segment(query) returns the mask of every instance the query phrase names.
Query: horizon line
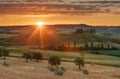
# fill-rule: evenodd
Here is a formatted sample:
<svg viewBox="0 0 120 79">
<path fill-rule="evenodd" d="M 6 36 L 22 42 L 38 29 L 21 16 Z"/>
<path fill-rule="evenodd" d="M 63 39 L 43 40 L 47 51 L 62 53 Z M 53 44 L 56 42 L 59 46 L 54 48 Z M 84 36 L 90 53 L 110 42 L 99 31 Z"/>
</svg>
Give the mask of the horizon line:
<svg viewBox="0 0 120 79">
<path fill-rule="evenodd" d="M 81 23 L 71 23 L 73 24 L 69 23 L 71 24 L 67 23 L 63 24 L 59 23 L 57 24 L 44 24 L 45 26 L 50 25 L 84 25 L 89 26 L 100 27 L 98 26 L 105 27 L 105 26 L 108 27 L 120 27 L 120 25 L 93 25 Z M 0 25 L 0 27 L 5 27 L 18 26 L 36 26 L 36 24 L 17 24 L 19 25 L 16 24 L 14 25 Z"/>
</svg>

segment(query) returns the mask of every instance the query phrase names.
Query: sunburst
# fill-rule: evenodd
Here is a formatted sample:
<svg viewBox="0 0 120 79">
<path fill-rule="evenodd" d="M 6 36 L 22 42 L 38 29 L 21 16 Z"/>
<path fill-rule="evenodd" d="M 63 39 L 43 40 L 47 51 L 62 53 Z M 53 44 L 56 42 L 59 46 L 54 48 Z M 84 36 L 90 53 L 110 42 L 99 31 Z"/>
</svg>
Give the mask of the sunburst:
<svg viewBox="0 0 120 79">
<path fill-rule="evenodd" d="M 43 27 L 45 23 L 43 22 L 37 22 L 36 24 L 39 28 Z"/>
</svg>

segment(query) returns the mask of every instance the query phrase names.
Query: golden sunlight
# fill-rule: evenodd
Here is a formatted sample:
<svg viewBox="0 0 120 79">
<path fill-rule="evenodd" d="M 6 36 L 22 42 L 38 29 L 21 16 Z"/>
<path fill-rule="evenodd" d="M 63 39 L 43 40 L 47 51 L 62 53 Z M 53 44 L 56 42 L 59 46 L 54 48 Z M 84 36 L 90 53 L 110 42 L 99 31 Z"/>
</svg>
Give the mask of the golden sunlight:
<svg viewBox="0 0 120 79">
<path fill-rule="evenodd" d="M 42 28 L 45 23 L 43 22 L 37 22 L 36 25 L 41 28 L 41 26 Z"/>
</svg>

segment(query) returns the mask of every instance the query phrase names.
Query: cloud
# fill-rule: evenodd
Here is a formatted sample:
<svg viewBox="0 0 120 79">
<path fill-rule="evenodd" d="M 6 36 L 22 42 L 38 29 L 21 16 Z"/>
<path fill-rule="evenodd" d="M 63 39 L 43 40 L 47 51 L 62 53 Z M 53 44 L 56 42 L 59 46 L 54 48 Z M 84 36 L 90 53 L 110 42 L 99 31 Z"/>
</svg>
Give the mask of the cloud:
<svg viewBox="0 0 120 79">
<path fill-rule="evenodd" d="M 84 1 L 74 0 L 0 0 L 0 13 L 1 15 L 10 14 L 22 15 L 27 14 L 25 15 L 30 14 L 28 15 L 32 14 L 33 15 L 37 14 L 35 15 L 50 14 L 62 14 L 63 16 L 63 14 L 67 15 L 65 14 L 74 15 L 89 15 L 97 13 L 107 13 L 116 14 L 120 14 L 120 1 L 111 0 L 110 2 L 110 0 L 104 1 L 105 0 L 100 1 L 96 0 L 92 0 L 88 1 L 89 0 Z"/>
</svg>

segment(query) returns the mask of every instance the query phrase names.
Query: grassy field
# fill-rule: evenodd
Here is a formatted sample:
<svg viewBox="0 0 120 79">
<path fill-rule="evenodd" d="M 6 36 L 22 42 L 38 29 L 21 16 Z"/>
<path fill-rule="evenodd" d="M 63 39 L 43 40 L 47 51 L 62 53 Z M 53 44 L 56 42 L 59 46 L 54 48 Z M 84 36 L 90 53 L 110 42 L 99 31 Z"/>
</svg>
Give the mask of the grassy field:
<svg viewBox="0 0 120 79">
<path fill-rule="evenodd" d="M 4 48 L 4 46 L 0 46 L 0 48 Z"/>
<path fill-rule="evenodd" d="M 35 51 L 41 51 L 44 55 L 44 59 L 48 59 L 49 57 L 53 55 L 57 55 L 61 57 L 63 61 L 67 61 L 71 62 L 75 60 L 74 59 L 84 53 L 85 57 L 85 61 L 88 63 L 94 63 L 98 64 L 114 66 L 119 66 L 120 68 L 120 50 L 101 50 L 97 51 L 101 54 L 92 54 L 88 53 L 91 51 L 85 51 L 71 52 L 67 52 L 53 51 L 47 50 L 43 51 L 36 49 L 26 49 L 23 47 L 16 47 L 18 46 L 12 47 L 11 46 L 7 48 L 10 50 L 10 56 L 13 57 L 18 57 L 23 55 L 21 54 L 27 51 L 29 52 L 30 51 L 34 52 Z M 61 42 L 76 41 L 77 45 L 80 46 L 78 45 L 83 45 L 85 41 L 85 40 L 89 42 L 94 41 L 96 43 L 96 41 L 101 41 L 105 43 L 104 45 L 107 46 L 106 43 L 108 40 L 112 40 L 110 39 L 104 35 L 100 33 L 97 32 L 96 34 L 92 34 L 88 33 L 78 34 L 76 35 L 72 34 L 73 30 L 69 31 L 71 30 L 66 31 L 66 30 L 64 31 L 63 29 L 61 30 L 58 29 L 57 31 L 53 29 L 53 30 L 50 29 L 52 32 L 50 36 L 47 34 L 45 34 L 46 37 L 44 41 L 46 41 L 46 43 L 52 43 L 58 45 L 63 43 Z M 6 38 L 5 40 L 1 40 L 2 42 L 4 41 L 8 43 L 24 44 L 24 43 L 28 38 L 31 35 L 29 34 L 21 34 L 15 35 L 17 34 L 13 34 L 12 33 L 12 37 L 11 34 L 6 35 L 0 34 L 0 35 L 2 38 Z M 119 47 L 119 43 L 114 42 L 110 44 L 113 44 L 111 45 L 116 44 L 115 46 Z M 117 39 L 118 42 L 119 40 L 119 38 L 115 38 Z M 33 40 L 33 41 L 30 42 L 37 42 Z M 0 46 L 1 49 L 3 47 L 1 46 Z M 94 44 L 96 45 L 98 44 Z M 31 32 L 32 34 L 32 31 Z M 14 35 L 14 38 L 13 36 Z M 4 36 L 6 37 L 3 37 Z M 50 38 L 52 39 L 49 39 Z"/>
<path fill-rule="evenodd" d="M 99 50 L 100 54 L 107 55 L 116 56 L 120 57 L 120 50 Z"/>
<path fill-rule="evenodd" d="M 66 52 L 56 51 L 46 50 L 42 51 L 44 50 L 32 49 L 27 50 L 29 49 L 24 49 L 20 48 L 22 49 L 16 48 L 11 49 L 13 48 L 9 49 L 10 51 L 10 56 L 15 57 L 22 56 L 22 52 L 23 53 L 27 51 L 30 52 L 28 51 L 36 52 L 34 51 L 41 52 L 44 54 L 44 59 L 48 59 L 49 57 L 53 55 L 57 55 L 57 56 L 61 57 L 61 58 L 63 61 L 72 62 L 76 59 L 74 58 L 81 56 L 81 55 L 85 57 L 85 61 L 88 63 L 93 63 L 97 64 L 106 65 L 120 67 L 120 63 L 119 60 L 120 62 L 120 57 L 106 55 L 96 54 L 91 54 L 87 53 L 88 51 L 73 52 Z M 112 50 L 111 53 L 114 52 L 117 54 L 119 54 L 119 51 L 117 50 Z M 108 52 L 104 50 L 103 53 L 106 52 L 106 54 L 110 52 L 108 50 Z"/>
<path fill-rule="evenodd" d="M 83 70 L 78 70 L 78 68 L 74 63 L 70 62 L 62 62 L 60 66 L 61 68 L 61 66 L 65 68 L 66 70 L 63 75 L 64 76 L 59 76 L 54 74 L 56 73 L 50 71 L 48 68 L 49 64 L 48 65 L 48 61 L 45 60 L 38 62 L 31 61 L 28 63 L 25 62 L 24 59 L 9 57 L 8 56 L 7 60 L 2 60 L 1 58 L 0 63 L 0 79 L 119 79 L 120 77 L 120 68 L 116 67 L 106 66 L 101 65 L 97 65 L 93 66 L 89 64 L 85 64 L 85 68 L 89 71 L 89 74 L 83 74 Z M 10 64 L 9 67 L 3 66 L 3 62 L 6 61 Z"/>
</svg>

